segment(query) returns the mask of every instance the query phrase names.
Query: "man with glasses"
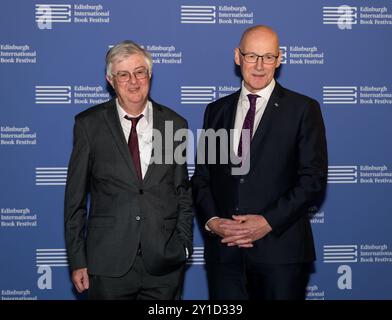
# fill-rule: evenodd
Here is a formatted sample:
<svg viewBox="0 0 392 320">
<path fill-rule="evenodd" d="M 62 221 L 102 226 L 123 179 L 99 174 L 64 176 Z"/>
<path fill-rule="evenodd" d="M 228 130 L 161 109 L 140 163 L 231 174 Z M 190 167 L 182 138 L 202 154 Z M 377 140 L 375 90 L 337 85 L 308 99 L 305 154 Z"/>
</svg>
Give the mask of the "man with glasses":
<svg viewBox="0 0 392 320">
<path fill-rule="evenodd" d="M 274 78 L 275 72 L 281 63 L 278 35 L 268 26 L 254 26 L 245 31 L 234 53 L 234 59 L 241 72 L 243 80 L 241 90 L 208 105 L 205 112 L 204 129 L 229 130 L 234 129 L 234 136 L 229 147 L 243 163 L 247 158 L 250 162 L 249 172 L 234 176 L 232 169 L 236 164 L 197 164 L 192 183 L 195 206 L 199 220 L 205 230 L 205 257 L 210 299 L 304 299 L 311 263 L 316 259 L 308 209 L 322 200 L 327 178 L 327 155 L 325 131 L 322 116 L 318 102 L 310 98 L 282 87 Z M 250 138 L 246 144 L 245 134 L 240 132 L 248 132 Z M 210 153 L 208 143 L 205 148 Z M 222 150 L 215 149 L 217 154 Z"/>
<path fill-rule="evenodd" d="M 116 93 L 116 98 L 80 113 L 75 118 L 73 151 L 69 162 L 65 201 L 65 233 L 67 253 L 72 273 L 72 280 L 78 292 L 88 289 L 88 298 L 93 299 L 180 299 L 186 258 L 192 254 L 192 199 L 186 163 L 176 163 L 172 152 L 181 141 L 172 141 L 173 148 L 164 148 L 156 142 L 165 142 L 165 123 L 172 123 L 174 131 L 187 128 L 187 122 L 172 110 L 151 100 L 149 94 L 152 71 L 152 59 L 149 53 L 132 41 L 123 41 L 109 50 L 106 57 L 106 77 Z M 174 159 L 170 162 L 151 161 L 154 153 L 160 153 L 163 159 Z M 156 140 L 156 132 L 162 136 Z"/>
</svg>

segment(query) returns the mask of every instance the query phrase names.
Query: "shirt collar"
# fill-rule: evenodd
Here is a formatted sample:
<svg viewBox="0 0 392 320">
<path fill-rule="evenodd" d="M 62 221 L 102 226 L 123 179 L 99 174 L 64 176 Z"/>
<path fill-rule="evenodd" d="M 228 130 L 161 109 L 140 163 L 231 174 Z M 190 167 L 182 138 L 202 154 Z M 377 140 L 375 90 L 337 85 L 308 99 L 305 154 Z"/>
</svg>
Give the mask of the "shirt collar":
<svg viewBox="0 0 392 320">
<path fill-rule="evenodd" d="M 245 86 L 243 80 L 242 82 L 240 99 L 243 100 L 249 101 L 247 95 L 250 94 L 256 94 L 268 101 L 272 93 L 276 83 L 275 79 L 271 79 L 273 80 L 264 88 L 257 92 L 253 93 L 248 90 Z"/>
<path fill-rule="evenodd" d="M 147 122 L 147 124 L 150 120 L 150 113 L 151 101 L 148 100 L 145 107 L 142 112 L 138 115 L 136 117 L 142 114 L 143 114 L 143 120 L 144 118 Z M 125 111 L 121 106 L 118 100 L 118 98 L 116 98 L 116 105 L 117 109 L 120 119 L 122 119 L 126 116 L 131 117 L 135 117 L 135 116 L 128 114 Z"/>
</svg>

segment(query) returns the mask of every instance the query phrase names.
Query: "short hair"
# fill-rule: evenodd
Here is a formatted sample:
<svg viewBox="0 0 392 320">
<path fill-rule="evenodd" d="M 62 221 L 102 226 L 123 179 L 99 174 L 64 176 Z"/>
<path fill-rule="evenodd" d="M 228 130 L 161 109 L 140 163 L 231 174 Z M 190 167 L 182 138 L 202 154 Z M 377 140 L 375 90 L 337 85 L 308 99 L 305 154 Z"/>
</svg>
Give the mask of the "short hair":
<svg viewBox="0 0 392 320">
<path fill-rule="evenodd" d="M 130 40 L 126 40 L 119 43 L 114 46 L 107 52 L 106 57 L 106 75 L 111 78 L 111 69 L 114 62 L 122 60 L 132 55 L 139 54 L 144 55 L 145 59 L 148 66 L 150 76 L 152 72 L 152 58 L 149 52 L 136 43 Z"/>
</svg>

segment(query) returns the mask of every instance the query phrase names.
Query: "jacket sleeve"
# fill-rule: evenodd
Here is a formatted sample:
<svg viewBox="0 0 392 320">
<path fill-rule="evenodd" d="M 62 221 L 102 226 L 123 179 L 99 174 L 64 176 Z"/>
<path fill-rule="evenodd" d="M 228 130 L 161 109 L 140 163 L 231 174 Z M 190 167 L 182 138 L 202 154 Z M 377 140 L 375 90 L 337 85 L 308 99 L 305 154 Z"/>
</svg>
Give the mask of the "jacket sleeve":
<svg viewBox="0 0 392 320">
<path fill-rule="evenodd" d="M 272 232 L 277 235 L 281 234 L 301 217 L 308 213 L 308 209 L 317 199 L 321 199 L 324 194 L 327 180 L 328 168 L 327 161 L 327 146 L 325 134 L 325 129 L 320 108 L 318 102 L 314 100 L 309 100 L 311 101 L 305 109 L 301 121 L 297 142 L 297 181 L 295 185 L 278 199 L 273 205 L 261 213 L 272 227 Z"/>
<path fill-rule="evenodd" d="M 188 257 L 192 254 L 193 250 L 193 217 L 194 217 L 192 205 L 192 192 L 188 174 L 187 164 L 186 160 L 184 163 L 178 163 L 175 159 L 174 174 L 174 181 L 176 193 L 178 200 L 178 207 L 179 212 L 177 224 L 177 231 L 181 239 L 188 250 Z M 188 126 L 186 122 L 184 122 L 180 129 L 188 130 Z M 184 138 L 180 143 L 187 143 L 187 139 Z M 187 150 L 186 144 L 184 150 Z M 186 152 L 185 154 L 185 160 L 186 158 Z"/>
<path fill-rule="evenodd" d="M 198 218 L 202 226 L 204 226 L 208 220 L 219 215 L 218 211 L 216 207 L 210 185 L 210 174 L 208 164 L 199 163 L 197 155 L 196 160 L 195 172 L 192 178 L 192 185 L 194 202 Z M 204 118 L 203 129 L 206 130 L 209 128 L 209 119 L 210 105 L 208 105 L 205 111 Z M 207 155 L 208 147 L 206 143 L 203 150 L 201 150 L 202 145 L 200 144 L 197 149 L 197 154 L 203 156 L 201 157 L 208 160 L 208 153 Z"/>
<path fill-rule="evenodd" d="M 74 128 L 74 133 L 73 148 L 68 167 L 67 180 L 65 192 L 64 209 L 65 240 L 69 264 L 72 270 L 86 267 L 85 233 L 87 213 L 87 197 L 89 188 L 90 166 L 90 147 L 87 135 L 81 120 L 76 118 Z"/>
</svg>

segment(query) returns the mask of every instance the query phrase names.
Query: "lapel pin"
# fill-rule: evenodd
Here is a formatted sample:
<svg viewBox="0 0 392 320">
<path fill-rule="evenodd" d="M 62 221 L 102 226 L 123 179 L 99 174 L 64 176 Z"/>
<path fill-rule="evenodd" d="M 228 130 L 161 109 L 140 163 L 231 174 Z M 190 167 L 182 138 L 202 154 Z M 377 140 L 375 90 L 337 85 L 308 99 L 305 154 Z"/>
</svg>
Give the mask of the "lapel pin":
<svg viewBox="0 0 392 320">
<path fill-rule="evenodd" d="M 275 107 L 278 107 L 279 105 L 276 101 L 274 104 Z"/>
</svg>

